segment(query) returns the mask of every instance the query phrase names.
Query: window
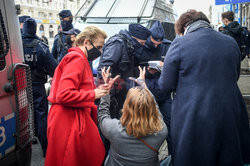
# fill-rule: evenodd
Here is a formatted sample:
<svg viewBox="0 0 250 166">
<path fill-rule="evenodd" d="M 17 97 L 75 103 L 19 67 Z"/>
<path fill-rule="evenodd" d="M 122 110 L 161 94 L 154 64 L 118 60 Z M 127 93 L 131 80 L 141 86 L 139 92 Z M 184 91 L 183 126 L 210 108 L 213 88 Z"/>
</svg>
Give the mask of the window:
<svg viewBox="0 0 250 166">
<path fill-rule="evenodd" d="M 42 23 L 39 28 L 40 31 L 44 31 L 44 25 Z"/>
<path fill-rule="evenodd" d="M 58 25 L 57 30 L 58 32 L 61 31 L 61 27 L 62 26 Z"/>
<path fill-rule="evenodd" d="M 53 14 L 51 13 L 49 13 L 49 18 L 52 19 L 53 18 Z"/>
<path fill-rule="evenodd" d="M 9 44 L 7 35 L 6 30 L 5 28 L 3 19 L 1 9 L 0 11 L 0 71 L 4 69 L 5 69 L 6 65 L 5 57 L 7 54 L 9 50 Z"/>
<path fill-rule="evenodd" d="M 54 36 L 53 25 L 50 25 L 49 28 L 49 38 L 53 38 Z"/>
</svg>

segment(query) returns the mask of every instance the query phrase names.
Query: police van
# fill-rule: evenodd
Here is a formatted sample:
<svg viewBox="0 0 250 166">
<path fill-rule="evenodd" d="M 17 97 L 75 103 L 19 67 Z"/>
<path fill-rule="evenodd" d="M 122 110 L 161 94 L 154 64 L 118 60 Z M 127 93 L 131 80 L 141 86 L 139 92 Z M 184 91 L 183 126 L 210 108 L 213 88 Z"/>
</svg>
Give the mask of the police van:
<svg viewBox="0 0 250 166">
<path fill-rule="evenodd" d="M 14 5 L 14 0 L 0 0 L 0 79 L 0 143 L 0 165 L 2 166 L 17 165 L 26 166 L 30 165 L 31 159 L 31 141 L 33 138 L 34 132 L 32 97 L 32 91 L 31 72 L 29 66 L 23 63 L 24 62 L 23 55 L 23 49 L 17 14 L 21 9 Z"/>
<path fill-rule="evenodd" d="M 159 20 L 162 24 L 165 31 L 165 38 L 172 41 L 175 37 L 174 24 L 177 17 L 177 13 L 174 9 L 173 4 L 173 0 L 167 1 L 169 0 L 107 0 L 86 0 L 75 16 L 75 22 L 74 27 L 81 30 L 85 27 L 90 25 L 94 25 L 99 27 L 103 29 L 108 35 L 110 37 L 116 34 L 121 30 L 128 29 L 128 25 L 131 23 L 139 23 L 148 28 L 151 27 L 155 20 Z M 93 73 L 96 74 L 96 69 L 99 63 L 99 59 L 93 62 Z"/>
</svg>

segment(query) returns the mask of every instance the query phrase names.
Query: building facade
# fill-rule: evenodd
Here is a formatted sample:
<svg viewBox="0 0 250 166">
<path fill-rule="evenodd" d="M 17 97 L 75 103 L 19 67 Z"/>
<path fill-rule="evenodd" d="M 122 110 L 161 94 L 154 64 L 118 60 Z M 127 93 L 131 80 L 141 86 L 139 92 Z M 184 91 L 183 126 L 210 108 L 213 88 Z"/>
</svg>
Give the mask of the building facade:
<svg viewBox="0 0 250 166">
<path fill-rule="evenodd" d="M 249 31 L 250 29 L 250 3 L 246 3 L 242 5 L 242 25 L 248 27 Z"/>
<path fill-rule="evenodd" d="M 64 9 L 71 10 L 73 17 L 77 12 L 78 10 L 82 5 L 86 1 L 90 3 L 91 0 L 15 0 L 15 4 L 20 4 L 20 8 L 21 12 L 20 16 L 24 15 L 28 15 L 36 20 L 37 24 L 37 34 L 40 38 L 43 33 L 49 40 L 52 40 L 57 33 L 60 28 L 60 22 L 58 13 L 62 10 Z"/>
</svg>

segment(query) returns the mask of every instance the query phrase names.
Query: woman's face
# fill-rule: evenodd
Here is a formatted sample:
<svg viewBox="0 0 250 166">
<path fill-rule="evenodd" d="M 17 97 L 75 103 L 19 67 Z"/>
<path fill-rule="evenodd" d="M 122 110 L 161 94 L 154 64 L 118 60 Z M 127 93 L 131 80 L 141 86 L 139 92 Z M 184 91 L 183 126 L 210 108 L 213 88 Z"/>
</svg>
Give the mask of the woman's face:
<svg viewBox="0 0 250 166">
<path fill-rule="evenodd" d="M 95 47 L 101 52 L 102 52 L 102 49 L 104 45 L 105 40 L 102 36 L 98 36 L 98 38 L 94 41 L 92 42 Z"/>
<path fill-rule="evenodd" d="M 85 44 L 85 47 L 89 50 L 93 48 L 95 46 L 101 53 L 102 51 L 102 49 L 104 45 L 105 39 L 100 35 L 95 39 L 97 40 L 89 42 L 91 41 L 89 40 L 87 40 Z M 90 43 L 92 42 L 92 44 Z"/>
</svg>

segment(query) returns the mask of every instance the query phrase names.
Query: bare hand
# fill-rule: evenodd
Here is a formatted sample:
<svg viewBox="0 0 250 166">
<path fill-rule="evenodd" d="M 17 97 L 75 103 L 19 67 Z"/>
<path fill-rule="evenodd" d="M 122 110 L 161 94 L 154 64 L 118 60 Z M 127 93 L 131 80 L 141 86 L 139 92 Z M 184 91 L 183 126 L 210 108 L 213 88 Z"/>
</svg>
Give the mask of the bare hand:
<svg viewBox="0 0 250 166">
<path fill-rule="evenodd" d="M 110 65 L 107 70 L 105 70 L 105 66 L 102 70 L 102 76 L 105 83 L 106 85 L 107 83 L 110 87 L 111 88 L 116 80 L 121 76 L 117 75 L 115 78 L 111 78 L 110 67 Z"/>
<path fill-rule="evenodd" d="M 129 79 L 135 82 L 142 88 L 148 88 L 146 87 L 145 78 L 146 69 L 144 66 L 143 69 L 139 66 L 138 69 L 139 67 L 140 74 L 138 78 L 136 79 L 132 77 L 129 77 Z"/>
<path fill-rule="evenodd" d="M 104 81 L 105 84 L 108 83 L 111 76 L 110 69 L 110 65 L 107 70 L 106 72 L 106 67 L 102 68 L 102 77 Z"/>
<path fill-rule="evenodd" d="M 160 66 L 163 67 L 164 63 L 165 62 L 160 61 Z"/>
<path fill-rule="evenodd" d="M 109 93 L 109 89 L 104 89 L 96 88 L 98 89 L 94 89 L 95 95 L 95 99 L 98 99 L 108 94 Z"/>
<path fill-rule="evenodd" d="M 149 73 L 153 75 L 158 72 L 158 71 L 149 67 L 147 69 Z"/>
</svg>

